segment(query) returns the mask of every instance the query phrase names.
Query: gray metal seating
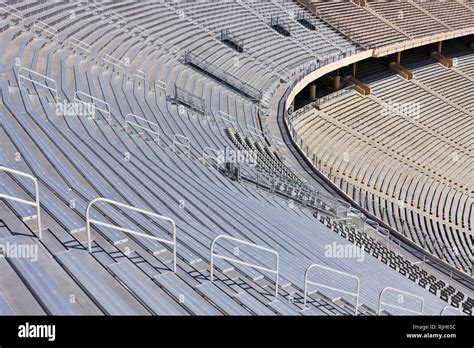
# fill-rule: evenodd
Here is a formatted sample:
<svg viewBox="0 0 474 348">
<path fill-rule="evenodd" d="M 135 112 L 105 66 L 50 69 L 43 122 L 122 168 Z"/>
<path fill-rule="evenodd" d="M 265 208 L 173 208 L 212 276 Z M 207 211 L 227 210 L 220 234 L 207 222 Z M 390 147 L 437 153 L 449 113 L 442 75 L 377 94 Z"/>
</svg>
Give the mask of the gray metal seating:
<svg viewBox="0 0 474 348">
<path fill-rule="evenodd" d="M 465 305 L 467 297 L 429 278 L 435 290 L 419 286 L 392 267 L 366 253 L 365 264 L 356 263 L 350 258 L 327 258 L 324 248 L 333 243 L 349 246 L 353 242 L 331 231 L 334 227 L 330 220 L 318 221 L 307 204 L 288 204 L 293 197 L 303 201 L 309 189 L 292 169 L 283 162 L 278 146 L 271 142 L 265 129 L 265 104 L 280 85 L 328 60 L 355 53 L 358 47 L 318 17 L 301 8 L 319 29 L 314 33 L 291 21 L 292 37 L 283 37 L 268 26 L 269 13 L 283 16 L 286 8 L 295 10 L 295 3 L 284 4 L 172 2 L 159 3 L 109 2 L 75 4 L 67 3 L 19 2 L 14 5 L 26 15 L 25 24 L 0 26 L 0 43 L 3 54 L 0 58 L 1 128 L 0 164 L 34 175 L 39 180 L 44 237 L 39 244 L 32 219 L 21 221 L 32 214 L 31 209 L 15 203 L 0 201 L 0 210 L 8 211 L 10 218 L 0 228 L 1 241 L 9 240 L 40 245 L 40 262 L 32 266 L 24 260 L 1 260 L 0 280 L 12 285 L 0 286 L 0 312 L 7 314 L 209 315 L 351 315 L 354 311 L 352 298 L 324 288 L 310 294 L 307 309 L 303 306 L 304 273 L 309 265 L 316 262 L 347 271 L 359 277 L 364 285 L 361 292 L 361 315 L 373 315 L 381 289 L 394 284 L 425 297 L 429 314 L 438 313 L 447 301 L 440 295 L 441 289 L 449 293 L 446 299 Z M 161 214 L 177 222 L 177 272 L 172 271 L 172 248 L 158 241 L 96 225 L 91 228 L 92 253 L 85 249 L 88 238 L 84 228 L 88 203 L 98 197 L 104 197 Z M 276 250 L 281 258 L 280 287 L 275 289 L 273 276 L 247 266 L 224 261 L 214 264 L 216 279 L 211 283 L 209 249 L 214 238 L 223 234 Z M 250 174 L 263 173 L 268 181 L 280 177 L 279 191 L 287 191 L 285 196 L 227 179 L 221 163 L 209 164 L 203 158 L 206 150 L 220 152 L 228 146 L 257 153 L 258 168 Z M 169 225 L 146 216 L 114 207 L 96 206 L 90 214 L 93 219 L 150 235 L 171 238 Z M 262 93 L 261 101 L 247 98 L 227 84 L 185 64 L 182 57 L 188 48 Z M 111 111 L 97 110 L 94 120 L 78 113 L 65 115 L 58 111 L 58 102 L 75 103 L 78 90 L 106 103 Z M 18 80 L 17 56 L 24 67 L 56 80 L 58 96 L 41 86 Z M 32 187 L 7 175 L 0 182 L 1 192 L 24 198 L 33 196 Z M 246 40 L 243 52 L 239 53 L 221 42 L 217 35 L 221 29 L 227 29 Z M 273 257 L 242 247 L 240 257 L 270 267 L 274 262 Z M 52 40 L 49 33 L 34 33 L 34 19 L 39 19 L 58 30 L 59 40 Z M 174 94 L 178 88 L 206 107 L 197 110 Z M 313 198 L 320 208 L 327 205 L 328 220 L 337 213 L 334 204 L 323 197 Z M 125 124 L 128 115 L 134 115 L 156 130 Z M 319 280 L 343 288 L 351 285 L 346 281 L 326 275 Z M 16 237 L 13 225 L 24 226 L 29 237 Z M 231 255 L 235 250 L 232 244 L 222 244 L 220 251 Z M 76 294 L 77 304 L 67 302 L 70 292 Z M 75 38 L 85 44 L 82 49 L 71 45 Z M 75 20 L 69 16 L 69 10 L 78 6 Z M 22 161 L 14 160 L 17 153 L 21 154 Z"/>
<path fill-rule="evenodd" d="M 73 277 L 79 281 L 84 291 L 88 293 L 94 299 L 98 305 L 106 314 L 115 315 L 147 315 L 151 314 L 118 283 L 114 279 L 106 270 L 95 265 L 95 260 L 87 252 L 72 249 L 54 255 L 61 264 Z"/>
</svg>

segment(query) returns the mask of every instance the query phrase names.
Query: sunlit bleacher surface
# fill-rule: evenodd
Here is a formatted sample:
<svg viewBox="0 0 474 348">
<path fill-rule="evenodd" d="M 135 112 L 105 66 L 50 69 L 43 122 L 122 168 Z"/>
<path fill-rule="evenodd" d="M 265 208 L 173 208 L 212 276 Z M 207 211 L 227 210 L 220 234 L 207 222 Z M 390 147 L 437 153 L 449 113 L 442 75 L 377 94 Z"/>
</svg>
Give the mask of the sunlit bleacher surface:
<svg viewBox="0 0 474 348">
<path fill-rule="evenodd" d="M 474 3 L 470 1 L 216 1 L 4 1 L 0 1 L 0 250 L 0 315 L 361 315 L 472 315 L 474 300 L 473 262 L 474 122 Z M 407 80 L 386 66 L 360 63 L 358 79 L 371 89 L 370 95 L 361 95 L 351 83 L 298 109 L 284 104 L 291 90 L 310 73 L 371 50 L 375 52 L 427 39 L 429 43 L 457 38 L 455 45 L 446 43 L 441 62 L 438 55 L 405 55 L 399 63 L 414 75 Z M 386 111 L 401 102 L 415 107 L 406 111 Z M 228 153 L 251 155 L 242 161 L 229 159 Z"/>
</svg>

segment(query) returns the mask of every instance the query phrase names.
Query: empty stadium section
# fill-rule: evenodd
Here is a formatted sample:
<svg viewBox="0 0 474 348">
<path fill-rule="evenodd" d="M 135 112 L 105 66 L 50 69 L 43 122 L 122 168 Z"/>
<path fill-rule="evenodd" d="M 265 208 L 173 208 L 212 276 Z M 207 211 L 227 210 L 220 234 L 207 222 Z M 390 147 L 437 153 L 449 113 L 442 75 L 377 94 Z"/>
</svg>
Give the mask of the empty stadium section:
<svg viewBox="0 0 474 348">
<path fill-rule="evenodd" d="M 0 252 L 0 315 L 297 315 L 346 316 L 474 314 L 474 158 L 474 5 L 466 1 L 316 1 L 312 0 L 142 1 L 66 1 L 2 0 L 0 8 Z"/>
</svg>

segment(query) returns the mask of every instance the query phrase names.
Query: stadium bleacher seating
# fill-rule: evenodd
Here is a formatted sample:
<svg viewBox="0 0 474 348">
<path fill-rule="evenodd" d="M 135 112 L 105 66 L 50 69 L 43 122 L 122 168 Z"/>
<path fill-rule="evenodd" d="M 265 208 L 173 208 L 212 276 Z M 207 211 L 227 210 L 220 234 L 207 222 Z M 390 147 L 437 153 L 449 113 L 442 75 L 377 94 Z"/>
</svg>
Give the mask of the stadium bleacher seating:
<svg viewBox="0 0 474 348">
<path fill-rule="evenodd" d="M 472 24 L 474 20 L 474 13 L 470 10 L 468 5 L 460 1 L 445 2 L 431 1 L 388 1 L 384 0 L 344 1 L 331 2 L 312 0 L 298 0 L 301 4 L 318 15 L 325 21 L 361 45 L 366 48 L 374 48 L 396 44 L 418 38 L 431 36 L 452 31 L 472 28 Z"/>
<path fill-rule="evenodd" d="M 462 97 L 471 93 L 470 80 L 436 63 L 413 69 L 416 78 L 412 81 L 407 81 L 396 75 L 371 83 L 373 95 L 365 98 L 353 92 L 320 105 L 320 110 L 311 109 L 294 120 L 296 134 L 320 160 L 319 169 L 324 172 L 359 203 L 399 228 L 409 237 L 421 245 L 425 243 L 425 230 L 444 247 L 427 244 L 432 252 L 442 258 L 445 247 L 453 265 L 467 272 L 470 271 L 473 247 L 471 211 L 473 202 L 469 189 L 473 184 L 471 175 L 472 121 L 470 98 Z M 411 105 L 422 104 L 417 108 L 398 111 L 389 107 L 404 104 Z M 347 144 L 343 147 L 335 147 L 335 142 Z M 413 212 L 424 220 L 413 219 Z M 410 138 L 405 137 L 407 132 L 411 134 Z M 448 104 L 444 98 L 453 103 Z"/>
<path fill-rule="evenodd" d="M 465 21 L 439 13 L 433 4 L 404 5 L 408 16 L 424 16 L 413 32 L 392 18 L 393 13 L 371 2 L 366 9 L 349 2 L 314 3 L 318 11 L 313 13 L 294 1 L 170 2 L 101 1 L 59 2 L 17 0 L 1 3 L 0 32 L 0 165 L 34 176 L 40 185 L 42 231 L 38 231 L 36 210 L 17 201 L 0 198 L 0 247 L 29 246 L 37 251 L 38 262 L 15 257 L 0 258 L 0 315 L 354 315 L 375 315 L 382 289 L 394 285 L 426 299 L 425 314 L 439 314 L 447 303 L 472 315 L 473 297 L 462 285 L 446 283 L 441 274 L 428 272 L 367 234 L 364 229 L 337 215 L 348 206 L 306 184 L 283 158 L 281 146 L 269 138 L 264 109 L 289 81 L 317 67 L 368 48 L 463 27 Z M 458 253 L 447 253 L 449 263 L 466 272 L 472 255 L 472 230 L 469 170 L 459 162 L 452 163 L 448 154 L 471 157 L 469 131 L 458 126 L 472 114 L 472 89 L 439 88 L 440 84 L 472 85 L 472 56 L 462 56 L 455 70 L 447 71 L 435 64 L 415 70 L 416 82 L 393 78 L 373 83 L 374 95 L 365 99 L 352 92 L 322 105 L 316 116 L 313 108 L 296 119 L 297 134 L 314 150 L 322 150 L 320 171 L 345 179 L 342 191 L 357 187 L 365 190 L 367 210 L 378 215 L 383 204 L 390 225 L 404 219 L 406 236 L 420 244 L 423 231 Z M 173 251 L 169 244 L 98 225 L 92 227 L 92 254 L 87 249 L 87 205 L 99 196 L 160 214 L 177 222 L 177 271 L 173 273 Z M 215 280 L 211 283 L 209 250 L 214 239 L 223 234 L 276 250 L 281 258 L 278 289 L 271 274 L 221 259 L 214 265 Z M 401 143 L 403 135 L 389 134 L 376 114 L 382 100 L 395 99 L 399 89 L 425 96 L 433 109 L 445 108 L 450 114 L 424 112 L 416 122 L 400 115 L 396 125 L 401 130 L 416 126 L 418 139 Z M 303 305 L 305 270 L 315 263 L 350 273 L 362 281 L 359 304 L 356 308 L 353 296 L 324 288 L 310 289 L 308 305 Z M 169 240 L 169 227 L 165 222 L 102 203 L 91 211 L 93 220 Z M 256 154 L 256 165 L 243 168 L 243 180 L 228 180 L 225 165 L 208 162 L 205 155 L 229 148 Z M 0 171 L 0 193 L 26 200 L 34 198 L 34 186 L 14 175 Z M 349 257 L 327 258 L 324 247 L 334 244 L 349 247 L 356 245 L 364 250 L 364 262 L 356 262 Z M 253 249 L 242 247 L 238 254 L 251 262 L 271 267 L 274 259 Z M 330 273 L 322 273 L 319 280 L 346 291 L 353 283 Z M 219 40 L 221 30 L 228 30 L 244 42 L 242 53 Z M 93 103 L 95 116 L 76 111 L 67 116 L 59 105 L 82 105 Z M 335 142 L 344 143 L 344 151 L 365 153 L 364 162 L 341 159 Z M 385 182 L 391 168 L 398 168 L 404 174 L 390 180 L 413 180 L 407 187 Z M 410 157 L 422 141 L 429 142 L 431 149 L 415 164 Z M 208 63 L 202 71 L 185 61 L 185 52 L 191 52 Z M 282 19 L 291 36 L 283 36 L 271 28 L 272 17 Z M 372 123 L 351 119 L 362 107 Z M 232 256 L 236 245 L 222 243 L 219 251 Z M 296 20 L 301 12 L 316 30 L 310 30 Z M 388 205 L 395 207 L 399 199 L 407 202 L 389 218 Z M 371 168 L 370 162 L 383 157 L 384 168 Z M 445 255 L 435 244 L 426 248 L 438 257 Z M 433 207 L 425 197 L 439 197 L 439 207 Z M 404 314 L 398 309 L 385 309 L 385 315 Z M 326 144 L 311 142 L 315 136 L 328 139 Z M 260 99 L 249 97 L 249 90 L 260 91 Z M 451 5 L 451 9 L 462 12 L 466 5 Z M 406 167 L 414 167 L 413 175 L 404 175 Z M 136 123 L 127 123 L 127 115 L 134 115 Z M 415 177 L 424 185 L 418 188 Z"/>
</svg>

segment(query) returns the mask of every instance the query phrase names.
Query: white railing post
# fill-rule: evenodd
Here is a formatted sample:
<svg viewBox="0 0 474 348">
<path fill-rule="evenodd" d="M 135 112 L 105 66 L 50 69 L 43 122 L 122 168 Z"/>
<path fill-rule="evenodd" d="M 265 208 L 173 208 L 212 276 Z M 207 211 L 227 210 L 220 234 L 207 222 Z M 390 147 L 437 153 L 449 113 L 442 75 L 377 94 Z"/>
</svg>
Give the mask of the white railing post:
<svg viewBox="0 0 474 348">
<path fill-rule="evenodd" d="M 260 246 L 256 244 L 243 240 L 238 239 L 230 236 L 224 235 L 219 235 L 212 241 L 210 249 L 210 274 L 211 282 L 215 281 L 214 280 L 214 258 L 218 258 L 224 260 L 246 266 L 256 269 L 269 272 L 275 275 L 275 298 L 278 298 L 279 278 L 279 273 L 280 265 L 279 254 L 275 250 Z M 273 254 L 276 258 L 276 262 L 275 269 L 265 267 L 252 263 L 242 261 L 238 259 L 222 255 L 217 254 L 213 251 L 218 240 L 223 239 L 229 240 L 252 247 L 256 249 L 262 250 Z"/>
<path fill-rule="evenodd" d="M 355 307 L 355 315 L 357 316 L 358 312 L 360 293 L 360 278 L 354 275 L 334 269 L 332 268 L 317 264 L 312 264 L 306 269 L 304 277 L 304 305 L 305 307 L 307 302 L 308 288 L 308 284 L 315 285 L 324 288 L 342 293 L 349 295 L 354 296 L 356 300 Z M 321 283 L 313 281 L 308 280 L 309 273 L 313 268 L 317 268 L 322 269 L 356 280 L 357 285 L 356 292 L 352 292 L 342 289 L 334 287 Z"/>
<path fill-rule="evenodd" d="M 42 238 L 42 234 L 41 213 L 40 204 L 39 187 L 37 178 L 25 173 L 11 169 L 6 167 L 0 166 L 0 171 L 14 174 L 23 177 L 30 179 L 34 183 L 35 189 L 35 202 L 25 200 L 15 197 L 0 193 L 0 199 L 4 199 L 13 201 L 31 206 L 36 207 L 37 213 L 37 224 L 39 237 L 40 241 Z"/>
<path fill-rule="evenodd" d="M 90 225 L 93 224 L 109 228 L 130 234 L 158 241 L 159 242 L 173 246 L 173 271 L 176 272 L 177 264 L 176 265 L 177 258 L 176 247 L 177 249 L 176 236 L 176 225 L 173 219 L 148 211 L 118 202 L 105 198 L 98 197 L 91 201 L 86 208 L 86 228 L 88 244 L 88 249 L 92 254 L 92 247 L 91 230 Z M 144 214 L 169 222 L 172 226 L 172 241 L 142 233 L 134 231 L 129 229 L 95 220 L 90 218 L 90 209 L 96 202 L 104 202 L 114 206 L 120 207 Z"/>
</svg>

